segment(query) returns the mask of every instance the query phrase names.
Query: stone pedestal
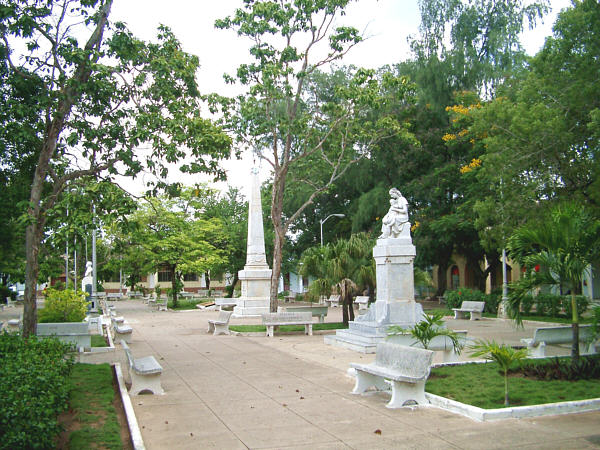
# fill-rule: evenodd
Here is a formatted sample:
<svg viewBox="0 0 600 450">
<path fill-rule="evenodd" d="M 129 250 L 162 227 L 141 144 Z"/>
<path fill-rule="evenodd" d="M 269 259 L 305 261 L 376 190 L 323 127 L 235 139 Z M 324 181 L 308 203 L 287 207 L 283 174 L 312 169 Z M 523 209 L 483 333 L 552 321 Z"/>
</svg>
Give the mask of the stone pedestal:
<svg viewBox="0 0 600 450">
<path fill-rule="evenodd" d="M 87 309 L 92 312 L 97 312 L 97 302 L 96 298 L 92 294 L 93 280 L 92 276 L 84 276 L 81 283 L 81 287 L 82 291 L 86 292 L 88 295 L 87 299 L 90 304 Z"/>
<path fill-rule="evenodd" d="M 241 296 L 238 300 L 233 310 L 233 317 L 253 317 L 270 312 L 270 302 L 271 270 L 267 264 L 264 241 L 264 233 L 260 192 L 260 185 L 258 177 L 258 170 L 253 169 L 251 196 L 249 202 L 249 216 L 247 250 L 247 257 L 244 269 L 237 273 L 241 284 Z"/>
<path fill-rule="evenodd" d="M 413 261 L 416 254 L 410 235 L 410 224 L 407 223 L 403 228 L 402 234 L 396 238 L 379 239 L 373 250 L 376 266 L 377 297 L 375 303 L 371 304 L 367 313 L 350 322 L 348 330 L 337 330 L 336 335 L 325 336 L 325 343 L 337 345 L 365 353 L 375 353 L 377 343 L 381 342 L 387 337 L 387 328 L 392 325 L 398 325 L 407 328 L 412 326 L 422 320 L 424 314 L 422 306 L 414 301 L 414 284 Z"/>
</svg>

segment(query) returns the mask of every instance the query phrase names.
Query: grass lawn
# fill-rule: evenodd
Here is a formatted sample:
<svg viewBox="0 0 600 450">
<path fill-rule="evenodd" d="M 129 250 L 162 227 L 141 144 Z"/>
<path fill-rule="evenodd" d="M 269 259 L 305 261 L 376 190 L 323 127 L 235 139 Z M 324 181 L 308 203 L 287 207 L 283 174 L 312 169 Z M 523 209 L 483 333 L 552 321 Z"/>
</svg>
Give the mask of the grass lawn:
<svg viewBox="0 0 600 450">
<path fill-rule="evenodd" d="M 485 409 L 504 408 L 504 379 L 498 366 L 495 362 L 486 364 L 470 364 L 458 366 L 449 366 L 432 369 L 425 388 L 427 392 Z M 509 375 L 509 396 L 510 406 L 522 406 L 596 398 L 600 398 L 600 380 L 596 379 L 574 381 L 546 380 L 540 380 L 525 378 L 520 374 Z"/>
<path fill-rule="evenodd" d="M 72 422 L 66 426 L 66 430 L 69 434 L 68 439 L 70 450 L 95 448 L 118 449 L 123 448 L 120 428 L 114 403 L 116 394 L 113 385 L 113 372 L 109 364 L 75 364 L 71 377 L 72 388 L 70 396 L 69 405 L 72 412 Z"/>
<path fill-rule="evenodd" d="M 199 304 L 211 303 L 215 300 L 211 298 L 193 299 L 184 299 L 178 298 L 178 303 L 177 308 L 174 308 L 172 300 L 168 300 L 168 308 L 175 310 L 191 310 L 196 309 L 196 305 Z"/>
<path fill-rule="evenodd" d="M 229 328 L 230 330 L 238 332 L 266 332 L 266 327 L 262 325 L 230 325 Z M 341 322 L 339 323 L 313 323 L 313 331 L 323 330 L 327 330 L 342 329 L 349 328 Z M 304 325 L 284 325 L 279 327 L 279 331 L 304 331 L 305 329 Z"/>
<path fill-rule="evenodd" d="M 564 316 L 556 317 L 540 316 L 533 314 L 527 315 L 521 315 L 522 319 L 525 320 L 553 323 L 571 324 L 571 318 Z M 438 312 L 446 316 L 454 316 L 454 312 L 452 310 L 444 308 L 435 308 L 423 311 L 428 314 L 432 314 Z M 581 324 L 592 323 L 592 317 L 580 317 L 579 319 Z M 492 313 L 484 312 L 482 317 L 491 318 L 497 318 L 497 314 Z"/>
<path fill-rule="evenodd" d="M 102 335 L 91 335 L 91 347 L 107 347 L 108 345 L 106 341 L 106 338 Z"/>
</svg>

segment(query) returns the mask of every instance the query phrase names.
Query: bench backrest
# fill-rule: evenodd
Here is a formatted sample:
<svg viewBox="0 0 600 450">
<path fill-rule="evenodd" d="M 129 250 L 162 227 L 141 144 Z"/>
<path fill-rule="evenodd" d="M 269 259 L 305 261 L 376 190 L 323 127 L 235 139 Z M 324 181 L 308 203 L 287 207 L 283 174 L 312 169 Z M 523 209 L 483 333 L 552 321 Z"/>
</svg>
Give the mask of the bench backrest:
<svg viewBox="0 0 600 450">
<path fill-rule="evenodd" d="M 278 324 L 279 322 L 292 323 L 304 323 L 312 321 L 312 316 L 311 312 L 283 312 L 279 313 L 273 313 L 263 314 L 262 317 L 263 324 L 267 325 L 274 324 Z"/>
<path fill-rule="evenodd" d="M 214 299 L 215 305 L 219 306 L 222 305 L 235 305 L 237 302 L 237 300 L 233 298 L 230 298 L 218 297 Z"/>
<path fill-rule="evenodd" d="M 221 310 L 219 313 L 219 315 L 217 321 L 221 322 L 225 322 L 228 323 L 233 312 L 234 311 L 227 311 Z"/>
<path fill-rule="evenodd" d="M 562 326 L 560 327 L 544 327 L 536 328 L 533 339 L 534 343 L 543 342 L 547 344 L 555 344 L 568 343 L 572 342 L 572 326 Z M 591 325 L 579 325 L 579 341 L 585 341 L 591 339 L 593 331 Z"/>
<path fill-rule="evenodd" d="M 354 301 L 356 302 L 354 303 L 368 303 L 369 299 L 369 296 L 357 296 Z"/>
<path fill-rule="evenodd" d="M 460 309 L 474 310 L 476 311 L 483 312 L 485 306 L 485 302 L 467 301 L 463 301 Z"/>
<path fill-rule="evenodd" d="M 434 352 L 429 350 L 405 346 L 388 342 L 382 342 L 377 344 L 376 355 L 376 365 L 398 371 L 406 376 L 419 379 L 426 378 L 429 374 L 431 364 Z"/>
<path fill-rule="evenodd" d="M 68 322 L 64 323 L 37 323 L 37 330 L 36 334 L 39 336 L 64 335 L 62 336 L 71 335 L 85 335 L 89 334 L 89 327 L 88 323 L 84 322 Z"/>
<path fill-rule="evenodd" d="M 328 301 L 339 302 L 340 300 L 340 295 L 332 295 L 330 296 Z"/>
<path fill-rule="evenodd" d="M 282 312 L 309 312 L 314 315 L 327 315 L 328 311 L 328 306 L 304 306 L 288 307 L 286 306 Z"/>
<path fill-rule="evenodd" d="M 128 363 L 130 368 L 133 368 L 134 364 L 134 359 L 132 355 L 131 351 L 127 343 L 123 340 L 122 339 L 121 344 L 127 357 Z"/>
</svg>

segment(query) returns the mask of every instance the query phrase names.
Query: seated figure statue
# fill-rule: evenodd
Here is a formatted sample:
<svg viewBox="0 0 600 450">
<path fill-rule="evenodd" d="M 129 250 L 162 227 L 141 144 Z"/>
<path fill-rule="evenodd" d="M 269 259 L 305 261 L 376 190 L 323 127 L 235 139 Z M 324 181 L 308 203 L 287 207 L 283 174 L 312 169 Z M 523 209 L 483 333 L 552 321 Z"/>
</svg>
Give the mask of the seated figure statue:
<svg viewBox="0 0 600 450">
<path fill-rule="evenodd" d="M 379 237 L 379 239 L 395 238 L 399 238 L 402 232 L 404 227 L 408 222 L 408 203 L 397 188 L 392 188 L 389 192 L 391 197 L 389 210 L 382 220 L 382 233 Z"/>
</svg>

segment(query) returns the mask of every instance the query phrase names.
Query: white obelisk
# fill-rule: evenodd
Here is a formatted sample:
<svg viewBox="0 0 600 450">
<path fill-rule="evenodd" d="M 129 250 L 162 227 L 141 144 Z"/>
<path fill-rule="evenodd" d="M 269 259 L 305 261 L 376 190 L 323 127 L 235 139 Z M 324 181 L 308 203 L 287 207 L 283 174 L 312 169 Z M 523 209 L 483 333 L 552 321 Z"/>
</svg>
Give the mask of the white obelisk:
<svg viewBox="0 0 600 450">
<path fill-rule="evenodd" d="M 233 316 L 256 316 L 269 312 L 270 302 L 271 270 L 267 264 L 265 250 L 260 185 L 257 168 L 252 168 L 252 185 L 249 203 L 249 211 L 247 249 L 247 257 L 244 269 L 237 273 L 241 283 L 241 295 L 233 311 Z"/>
</svg>

